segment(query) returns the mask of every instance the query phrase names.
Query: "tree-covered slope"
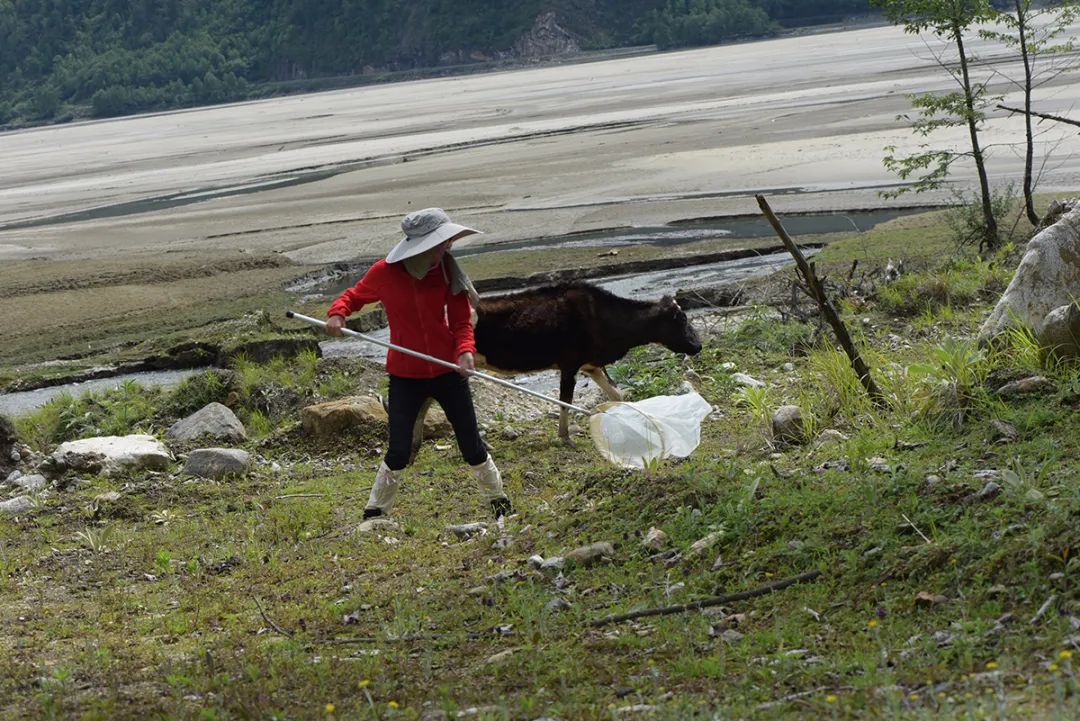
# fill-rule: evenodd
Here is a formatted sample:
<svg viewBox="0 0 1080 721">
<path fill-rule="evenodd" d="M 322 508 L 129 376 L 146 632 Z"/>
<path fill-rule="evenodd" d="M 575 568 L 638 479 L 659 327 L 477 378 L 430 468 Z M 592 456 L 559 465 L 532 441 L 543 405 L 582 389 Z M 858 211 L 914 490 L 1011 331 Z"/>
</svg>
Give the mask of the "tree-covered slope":
<svg viewBox="0 0 1080 721">
<path fill-rule="evenodd" d="M 196 105 L 249 97 L 257 87 L 278 81 L 433 67 L 470 60 L 514 57 L 516 43 L 544 13 L 553 12 L 556 20 L 584 49 L 655 43 L 664 48 L 720 42 L 727 38 L 770 34 L 782 24 L 815 21 L 867 9 L 867 0 L 574 0 L 214 0 L 0 0 L 0 125 L 68 119 L 74 115 L 111 116 L 149 109 Z"/>
</svg>

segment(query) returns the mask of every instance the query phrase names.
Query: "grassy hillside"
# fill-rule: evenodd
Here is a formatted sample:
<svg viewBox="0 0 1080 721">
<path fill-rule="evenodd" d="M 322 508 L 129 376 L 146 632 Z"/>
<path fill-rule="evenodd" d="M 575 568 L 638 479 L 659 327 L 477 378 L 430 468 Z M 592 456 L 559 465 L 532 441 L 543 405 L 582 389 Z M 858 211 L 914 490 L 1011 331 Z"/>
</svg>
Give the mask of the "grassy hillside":
<svg viewBox="0 0 1080 721">
<path fill-rule="evenodd" d="M 1080 711 L 1077 553 L 1080 537 L 1080 370 L 1042 364 L 1038 349 L 1020 333 L 993 351 L 980 351 L 969 341 L 1017 260 L 1015 253 L 986 262 L 963 258 L 929 264 L 900 280 L 907 293 L 889 291 L 842 306 L 890 403 L 883 409 L 867 403 L 845 360 L 812 325 L 779 320 L 770 308 L 701 318 L 706 349 L 690 360 L 651 347 L 631 354 L 613 373 L 634 399 L 674 390 L 691 377 L 716 409 L 693 456 L 635 473 L 601 462 L 583 434 L 571 450 L 556 443 L 554 417 L 514 420 L 519 403 L 485 393 L 478 411 L 520 514 L 483 535 L 460 541 L 446 526 L 486 519 L 471 477 L 446 439 L 427 443 L 406 477 L 395 517 L 401 528 L 359 534 L 360 513 L 384 443 L 378 428 L 322 446 L 303 437 L 294 409 L 305 402 L 380 389 L 382 373 L 360 364 L 302 358 L 261 367 L 241 362 L 223 379 L 198 378 L 170 394 L 128 388 L 91 402 L 62 401 L 18 422 L 22 437 L 42 452 L 72 435 L 138 429 L 157 432 L 211 398 L 231 402 L 248 426 L 257 468 L 243 477 L 217 483 L 165 473 L 113 478 L 86 476 L 51 490 L 22 517 L 0 516 L 0 716 L 16 718 L 345 719 L 706 719 L 721 718 L 1074 719 Z M 828 248 L 817 260 L 823 269 L 886 256 L 897 233 L 923 238 L 927 257 L 952 251 L 936 216 L 903 220 Z M 815 581 L 711 610 L 591 627 L 588 622 L 608 615 L 750 589 L 813 570 L 822 572 Z M 597 565 L 546 573 L 527 563 L 597 541 L 612 542 L 615 554 Z M 772 440 L 767 419 L 784 402 L 803 407 L 810 444 L 787 446 Z M 1053 385 L 1033 395 L 1006 399 L 995 392 L 1005 381 L 1039 373 Z M 642 539 L 654 526 L 668 535 L 666 548 L 645 549 Z M 732 376 L 740 371 L 768 383 L 764 390 L 743 390 Z M 715 544 L 696 556 L 689 548 L 711 533 Z"/>
</svg>

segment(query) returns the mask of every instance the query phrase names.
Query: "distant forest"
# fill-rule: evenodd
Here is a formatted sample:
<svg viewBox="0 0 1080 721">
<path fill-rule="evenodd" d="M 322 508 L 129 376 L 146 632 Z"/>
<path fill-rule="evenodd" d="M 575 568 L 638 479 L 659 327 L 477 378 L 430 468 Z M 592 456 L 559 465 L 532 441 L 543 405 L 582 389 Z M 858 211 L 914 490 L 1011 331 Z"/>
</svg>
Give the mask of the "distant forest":
<svg viewBox="0 0 1080 721">
<path fill-rule="evenodd" d="M 319 88 L 319 79 L 409 71 L 515 58 L 515 45 L 543 13 L 550 12 L 583 50 L 654 44 L 663 49 L 717 43 L 732 39 L 773 35 L 786 26 L 828 22 L 869 10 L 869 0 L 0 0 L 0 126 L 11 127 L 83 117 L 102 117 L 243 99 L 294 90 Z"/>
</svg>

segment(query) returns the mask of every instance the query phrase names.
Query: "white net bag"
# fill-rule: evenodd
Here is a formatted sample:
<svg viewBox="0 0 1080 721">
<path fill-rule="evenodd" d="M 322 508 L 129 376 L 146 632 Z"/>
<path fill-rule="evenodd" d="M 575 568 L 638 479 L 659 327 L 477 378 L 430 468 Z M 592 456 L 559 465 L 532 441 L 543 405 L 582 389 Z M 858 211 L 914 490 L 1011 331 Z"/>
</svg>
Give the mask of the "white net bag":
<svg viewBox="0 0 1080 721">
<path fill-rule="evenodd" d="M 591 436 L 599 452 L 610 462 L 623 467 L 641 469 L 654 460 L 670 457 L 687 457 L 700 444 L 700 424 L 712 411 L 711 405 L 697 393 L 672 396 L 658 396 L 635 402 L 617 402 L 600 405 L 590 419 Z"/>
</svg>

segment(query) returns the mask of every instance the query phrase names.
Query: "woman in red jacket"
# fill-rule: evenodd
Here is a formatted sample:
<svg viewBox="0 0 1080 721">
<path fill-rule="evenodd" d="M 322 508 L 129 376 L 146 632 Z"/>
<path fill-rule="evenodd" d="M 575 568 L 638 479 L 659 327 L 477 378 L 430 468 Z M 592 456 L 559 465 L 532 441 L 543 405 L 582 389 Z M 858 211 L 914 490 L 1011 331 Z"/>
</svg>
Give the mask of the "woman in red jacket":
<svg viewBox="0 0 1080 721">
<path fill-rule="evenodd" d="M 388 317 L 391 343 L 457 364 L 459 372 L 389 349 L 386 364 L 389 375 L 389 447 L 376 477 L 364 514 L 365 519 L 390 513 L 399 487 L 398 473 L 410 463 L 413 429 L 421 408 L 432 398 L 440 404 L 453 428 L 462 457 L 471 466 L 497 518 L 514 512 L 503 490 L 501 477 L 479 433 L 467 375 L 473 370 L 475 349 L 470 304 L 479 301 L 474 288 L 448 251 L 454 240 L 480 231 L 453 223 L 442 209 L 430 208 L 407 214 L 401 223 L 405 236 L 384 259 L 375 263 L 355 286 L 345 291 L 329 308 L 326 328 L 329 335 L 340 336 L 347 317 L 369 303 L 382 302 Z"/>
</svg>

